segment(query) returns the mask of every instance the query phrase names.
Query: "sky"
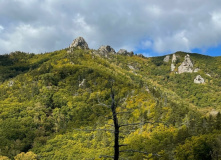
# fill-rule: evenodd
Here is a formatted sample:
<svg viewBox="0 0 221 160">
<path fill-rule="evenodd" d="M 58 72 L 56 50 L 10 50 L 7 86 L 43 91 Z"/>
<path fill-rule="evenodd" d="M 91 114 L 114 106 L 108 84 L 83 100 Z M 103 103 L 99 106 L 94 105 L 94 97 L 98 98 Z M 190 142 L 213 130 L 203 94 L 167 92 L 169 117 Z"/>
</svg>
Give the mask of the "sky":
<svg viewBox="0 0 221 160">
<path fill-rule="evenodd" d="M 132 0 L 0 0 L 0 54 L 9 53 L 15 51 L 22 51 L 32 53 L 43 53 L 62 49 L 68 47 L 74 39 L 80 36 L 84 38 L 91 49 L 97 49 L 102 45 L 109 45 L 117 51 L 122 48 L 135 53 L 141 53 L 146 56 L 159 56 L 179 51 L 194 52 L 206 55 L 217 56 L 221 56 L 221 0 Z"/>
</svg>

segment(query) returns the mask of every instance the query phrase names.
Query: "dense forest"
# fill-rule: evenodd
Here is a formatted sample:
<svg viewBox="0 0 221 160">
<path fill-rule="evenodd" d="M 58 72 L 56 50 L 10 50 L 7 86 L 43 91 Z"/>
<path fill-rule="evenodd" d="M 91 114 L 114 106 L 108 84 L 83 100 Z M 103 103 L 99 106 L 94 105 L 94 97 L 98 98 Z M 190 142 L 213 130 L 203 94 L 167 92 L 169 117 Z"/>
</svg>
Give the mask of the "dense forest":
<svg viewBox="0 0 221 160">
<path fill-rule="evenodd" d="M 169 62 L 164 61 L 165 56 L 148 58 L 138 55 L 129 55 L 109 53 L 105 55 L 101 54 L 96 50 L 75 48 L 70 48 L 43 54 L 32 54 L 17 51 L 9 54 L 0 55 L 0 160 L 14 159 L 45 160 L 81 160 L 112 159 L 114 152 L 114 128 L 110 106 L 112 102 L 111 91 L 115 94 L 116 110 L 120 128 L 119 132 L 120 154 L 119 159 L 138 160 L 144 159 L 161 160 L 216 160 L 221 159 L 221 73 L 221 57 L 212 57 L 198 54 L 176 52 L 177 59 L 175 63 L 175 70 L 171 71 L 171 53 Z M 198 72 L 180 74 L 176 72 L 187 54 L 189 54 L 195 68 L 199 68 Z M 194 83 L 194 79 L 198 74 L 204 78 L 205 83 L 201 84 Z"/>
</svg>

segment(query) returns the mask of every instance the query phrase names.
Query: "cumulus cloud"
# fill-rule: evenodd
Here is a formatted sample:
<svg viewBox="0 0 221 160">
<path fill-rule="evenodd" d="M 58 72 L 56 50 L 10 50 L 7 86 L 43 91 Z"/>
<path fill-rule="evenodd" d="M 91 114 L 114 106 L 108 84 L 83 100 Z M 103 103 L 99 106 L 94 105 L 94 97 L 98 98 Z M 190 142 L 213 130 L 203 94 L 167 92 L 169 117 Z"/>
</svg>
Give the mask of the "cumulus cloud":
<svg viewBox="0 0 221 160">
<path fill-rule="evenodd" d="M 221 1 L 217 0 L 210 1 L 206 0 L 188 0 L 184 1 L 178 0 L 166 0 L 162 1 L 158 0 L 140 0 L 136 1 L 132 0 L 114 0 L 110 1 L 96 0 L 83 0 L 85 1 L 69 0 L 64 1 L 54 0 L 0 0 L 0 54 L 7 53 L 17 50 L 39 53 L 56 50 L 68 47 L 74 38 L 82 35 L 88 43 L 90 48 L 96 49 L 103 45 L 110 45 L 117 50 L 123 48 L 137 52 L 148 53 L 151 49 L 151 53 L 155 53 L 159 55 L 179 50 L 190 51 L 195 48 L 199 48 L 206 49 L 210 47 L 221 45 L 221 8 L 220 10 Z"/>
</svg>

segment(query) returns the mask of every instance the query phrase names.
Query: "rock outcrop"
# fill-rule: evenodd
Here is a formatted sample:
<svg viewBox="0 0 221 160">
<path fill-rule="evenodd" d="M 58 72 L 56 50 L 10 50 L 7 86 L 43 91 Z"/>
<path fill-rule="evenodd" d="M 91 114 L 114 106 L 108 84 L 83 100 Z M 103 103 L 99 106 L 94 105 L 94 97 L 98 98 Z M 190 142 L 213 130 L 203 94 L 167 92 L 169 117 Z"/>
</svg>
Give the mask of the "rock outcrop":
<svg viewBox="0 0 221 160">
<path fill-rule="evenodd" d="M 172 59 L 172 63 L 176 63 L 177 59 L 176 55 L 174 54 L 173 53 Z"/>
<path fill-rule="evenodd" d="M 192 73 L 193 71 L 193 63 L 192 63 L 189 55 L 188 53 L 185 57 L 184 61 L 182 63 L 178 68 L 178 73 L 180 74 L 186 72 Z"/>
<path fill-rule="evenodd" d="M 10 80 L 12 81 L 9 81 L 8 86 L 11 87 L 14 85 L 14 81 Z"/>
<path fill-rule="evenodd" d="M 174 71 L 175 69 L 176 68 L 174 63 L 176 63 L 177 59 L 176 55 L 174 54 L 173 53 L 171 66 L 171 71 Z"/>
<path fill-rule="evenodd" d="M 171 63 L 171 71 L 174 71 L 175 70 L 175 66 L 174 63 Z"/>
<path fill-rule="evenodd" d="M 163 61 L 167 63 L 169 62 L 170 56 L 168 54 L 164 59 Z"/>
<path fill-rule="evenodd" d="M 144 58 L 146 57 L 142 54 L 135 54 L 139 57 Z"/>
<path fill-rule="evenodd" d="M 104 46 L 103 44 L 98 50 L 99 54 L 104 55 L 102 56 L 107 56 L 108 53 L 111 53 L 115 54 L 116 53 L 114 49 L 108 45 Z"/>
<path fill-rule="evenodd" d="M 70 48 L 74 48 L 85 49 L 89 49 L 88 45 L 84 39 L 83 37 L 79 37 L 74 40 L 73 41 L 70 46 Z"/>
<path fill-rule="evenodd" d="M 117 53 L 118 54 L 130 56 L 133 56 L 135 54 L 131 51 L 132 52 L 128 52 L 128 51 L 124 49 L 120 49 Z"/>
<path fill-rule="evenodd" d="M 199 75 L 198 74 L 194 80 L 194 83 L 198 84 L 202 84 L 205 83 L 204 79 Z"/>
<path fill-rule="evenodd" d="M 135 68 L 133 66 L 129 65 L 128 66 L 131 70 L 135 70 Z"/>
<path fill-rule="evenodd" d="M 86 79 L 83 79 L 81 83 L 79 83 L 79 87 L 84 87 L 86 83 Z"/>
<path fill-rule="evenodd" d="M 219 113 L 219 112 L 214 109 L 211 109 L 213 110 L 209 112 L 210 115 L 215 116 Z"/>
</svg>

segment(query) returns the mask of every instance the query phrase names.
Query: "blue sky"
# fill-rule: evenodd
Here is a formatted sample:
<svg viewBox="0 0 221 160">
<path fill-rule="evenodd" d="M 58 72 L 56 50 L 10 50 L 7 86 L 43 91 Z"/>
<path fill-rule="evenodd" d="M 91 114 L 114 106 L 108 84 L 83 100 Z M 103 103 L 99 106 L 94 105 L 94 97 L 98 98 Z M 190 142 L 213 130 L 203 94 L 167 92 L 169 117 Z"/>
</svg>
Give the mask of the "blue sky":
<svg viewBox="0 0 221 160">
<path fill-rule="evenodd" d="M 221 0 L 215 0 L 211 1 L 207 0 L 147 0 L 113 0 L 109 1 L 99 0 L 29 0 L 0 0 L 0 54 L 9 53 L 17 50 L 36 53 L 42 53 L 62 49 L 68 47 L 73 40 L 80 36 L 84 37 L 91 49 L 97 49 L 102 45 L 110 45 L 117 51 L 122 48 L 149 56 L 158 56 L 179 51 L 194 52 L 207 55 L 216 56 L 221 56 Z"/>
</svg>

